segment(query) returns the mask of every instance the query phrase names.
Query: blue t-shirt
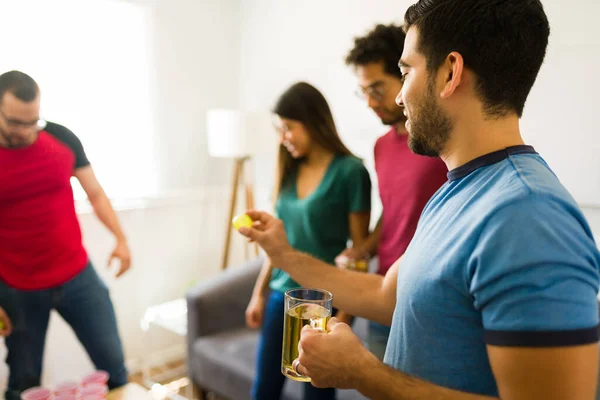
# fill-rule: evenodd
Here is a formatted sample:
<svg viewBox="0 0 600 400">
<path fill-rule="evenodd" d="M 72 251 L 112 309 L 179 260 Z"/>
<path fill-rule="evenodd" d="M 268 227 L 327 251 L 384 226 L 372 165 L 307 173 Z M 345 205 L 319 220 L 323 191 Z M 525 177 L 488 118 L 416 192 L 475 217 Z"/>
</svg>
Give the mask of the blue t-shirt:
<svg viewBox="0 0 600 400">
<path fill-rule="evenodd" d="M 587 222 L 573 199 L 540 156 L 529 146 L 516 146 L 480 157 L 448 173 L 449 180 L 433 197 L 423 211 L 416 233 L 399 266 L 396 307 L 385 362 L 396 369 L 441 386 L 477 394 L 497 396 L 498 392 L 486 350 L 486 345 L 503 346 L 550 347 L 595 343 L 598 339 L 598 309 L 597 296 L 599 285 L 600 255 Z"/>
</svg>

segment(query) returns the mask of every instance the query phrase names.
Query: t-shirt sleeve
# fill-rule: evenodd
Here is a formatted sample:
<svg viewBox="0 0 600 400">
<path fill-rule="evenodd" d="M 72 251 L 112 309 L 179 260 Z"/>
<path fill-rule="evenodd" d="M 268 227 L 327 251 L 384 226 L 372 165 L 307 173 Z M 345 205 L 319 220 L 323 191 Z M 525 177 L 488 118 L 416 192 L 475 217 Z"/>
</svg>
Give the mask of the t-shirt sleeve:
<svg viewBox="0 0 600 400">
<path fill-rule="evenodd" d="M 44 130 L 58 139 L 70 148 L 73 152 L 75 156 L 75 169 L 85 167 L 90 165 L 90 163 L 85 152 L 82 144 L 78 137 L 69 129 L 61 125 L 49 122 L 48 123 Z"/>
<path fill-rule="evenodd" d="M 548 347 L 590 344 L 598 341 L 598 304 L 597 297 L 599 281 L 600 255 L 585 221 L 578 210 L 570 205 L 538 196 L 532 195 L 499 210 L 488 220 L 471 255 L 468 269 L 470 290 L 476 308 L 481 311 L 485 342 L 490 345 L 505 346 Z"/>
<path fill-rule="evenodd" d="M 369 173 L 361 161 L 357 159 L 351 163 L 346 175 L 349 204 L 349 212 L 367 212 L 371 210 L 371 182 Z"/>
</svg>

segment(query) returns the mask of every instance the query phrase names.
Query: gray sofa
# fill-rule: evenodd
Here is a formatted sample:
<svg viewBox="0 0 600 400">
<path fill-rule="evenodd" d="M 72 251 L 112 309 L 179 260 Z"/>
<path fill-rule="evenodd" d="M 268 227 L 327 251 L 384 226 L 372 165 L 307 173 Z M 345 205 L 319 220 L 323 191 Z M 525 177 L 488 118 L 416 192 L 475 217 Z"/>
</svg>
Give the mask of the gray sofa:
<svg viewBox="0 0 600 400">
<path fill-rule="evenodd" d="M 187 294 L 188 317 L 188 365 L 189 377 L 199 390 L 201 395 L 210 392 L 231 400 L 243 400 L 251 398 L 249 394 L 255 371 L 255 360 L 258 337 L 258 331 L 249 329 L 245 326 L 245 310 L 251 296 L 254 284 L 263 261 L 258 259 L 243 266 L 229 269 L 213 279 L 197 286 Z M 287 379 L 282 397 L 286 400 L 301 400 L 303 391 L 301 383 Z M 339 390 L 337 400 L 357 400 L 366 398 L 355 391 Z M 366 321 L 358 318 L 354 324 L 354 330 L 364 339 L 366 332 Z"/>
</svg>

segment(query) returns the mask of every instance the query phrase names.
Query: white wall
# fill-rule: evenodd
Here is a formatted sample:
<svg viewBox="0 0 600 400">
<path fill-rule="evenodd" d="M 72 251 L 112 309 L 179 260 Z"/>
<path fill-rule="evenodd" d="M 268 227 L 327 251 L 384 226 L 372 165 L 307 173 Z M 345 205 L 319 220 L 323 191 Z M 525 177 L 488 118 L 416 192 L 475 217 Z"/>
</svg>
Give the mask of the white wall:
<svg viewBox="0 0 600 400">
<path fill-rule="evenodd" d="M 223 200 L 222 192 L 219 187 L 172 201 L 154 202 L 146 209 L 123 211 L 118 214 L 128 235 L 133 259 L 133 269 L 117 280 L 106 267 L 107 258 L 114 245 L 113 239 L 93 214 L 88 213 L 79 215 L 85 240 L 91 258 L 100 274 L 108 284 L 115 307 L 121 335 L 129 366 L 136 370 L 144 355 L 169 351 L 173 356 L 181 355 L 183 339 L 154 327 L 146 337 L 140 327 L 140 320 L 148 306 L 183 296 L 191 282 L 208 278 L 218 272 L 220 258 L 213 248 L 220 248 L 225 216 L 219 205 Z M 54 382 L 81 374 L 82 367 L 92 371 L 91 364 L 67 325 L 55 314 L 49 334 L 45 362 L 45 382 Z"/>
<path fill-rule="evenodd" d="M 206 153 L 205 110 L 213 107 L 270 108 L 279 94 L 295 80 L 307 80 L 322 90 L 330 103 L 343 139 L 355 153 L 366 159 L 367 166 L 372 169 L 372 147 L 375 140 L 385 129 L 363 103 L 354 97 L 355 79 L 343 61 L 354 36 L 362 35 L 376 23 L 400 22 L 412 0 L 379 0 L 375 2 L 360 0 L 307 0 L 300 2 L 289 0 L 130 0 L 152 7 L 152 29 L 154 72 L 153 104 L 159 189 L 162 194 L 183 189 L 183 195 L 149 202 L 150 208 L 118 212 L 132 247 L 134 264 L 132 271 L 119 280 L 113 279 L 103 267 L 112 245 L 110 236 L 91 213 L 80 215 L 85 241 L 93 261 L 111 289 L 128 360 L 134 368 L 145 353 L 181 350 L 181 340 L 165 333 L 156 335 L 153 349 L 145 346 L 139 322 L 147 306 L 182 296 L 190 281 L 207 278 L 218 272 L 223 241 L 231 166 L 231 162 L 211 159 Z M 53 317 L 48 338 L 44 380 L 49 383 L 79 376 L 92 368 L 66 324 Z M 268 206 L 267 196 L 272 184 L 273 160 L 264 156 L 257 161 L 256 172 L 258 205 Z M 600 234 L 600 210 L 591 208 L 584 210 L 596 234 Z M 241 240 L 236 235 L 232 263 L 241 261 Z M 600 147 L 598 136 L 590 138 L 589 148 Z M 0 362 L 0 386 L 7 371 Z M 553 4 L 547 8 L 556 15 L 562 11 Z M 558 4 L 556 0 L 548 0 L 543 3 Z"/>
<path fill-rule="evenodd" d="M 401 22 L 407 8 L 414 0 L 364 2 L 360 0 L 308 0 L 300 3 L 288 0 L 242 0 L 242 12 L 241 105 L 248 108 L 270 107 L 281 92 L 294 81 L 306 80 L 321 89 L 332 108 L 341 136 L 353 151 L 366 159 L 367 167 L 372 167 L 371 149 L 375 139 L 383 129 L 373 114 L 352 94 L 356 84 L 351 72 L 344 64 L 344 57 L 352 45 L 352 37 L 363 34 L 379 22 Z M 600 138 L 597 134 L 595 115 L 599 104 L 596 94 L 600 89 L 594 77 L 594 66 L 600 67 L 599 25 L 592 20 L 600 11 L 600 2 L 593 0 L 578 0 L 568 6 L 561 0 L 543 0 L 552 28 L 551 41 L 548 56 L 525 112 L 523 130 L 525 138 L 539 150 L 579 201 L 586 204 L 600 204 Z M 257 174 L 272 177 L 272 160 L 259 163 Z"/>
<path fill-rule="evenodd" d="M 150 208 L 118 212 L 128 238 L 132 253 L 133 265 L 129 272 L 117 280 L 106 267 L 107 258 L 114 245 L 113 238 L 93 214 L 88 213 L 80 214 L 80 220 L 88 252 L 98 271 L 110 288 L 129 365 L 137 368 L 142 355 L 165 350 L 181 352 L 181 340 L 176 336 L 166 334 L 158 330 L 154 336 L 154 348 L 145 347 L 143 332 L 140 327 L 140 320 L 146 308 L 153 304 L 183 296 L 189 283 L 195 280 L 205 279 L 218 272 L 220 255 L 213 249 L 220 248 L 225 215 L 220 204 L 224 201 L 221 188 L 214 188 L 176 201 L 152 202 Z M 57 315 L 52 315 L 46 348 L 44 367 L 44 380 L 48 385 L 62 380 L 77 378 L 92 370 L 92 366 L 71 330 Z M 1 364 L 2 383 L 5 384 L 6 368 Z M 4 359 L 4 350 L 0 356 Z"/>
<path fill-rule="evenodd" d="M 550 41 L 546 59 L 527 103 L 522 123 L 522 129 L 525 139 L 536 147 L 552 167 L 566 187 L 580 203 L 600 206 L 600 138 L 598 131 L 597 115 L 600 104 L 596 95 L 600 90 L 600 81 L 594 78 L 600 68 L 600 25 L 595 21 L 600 12 L 600 2 L 593 0 L 577 0 L 569 3 L 559 0 L 542 0 L 550 22 L 551 30 Z"/>
<path fill-rule="evenodd" d="M 207 278 L 218 272 L 225 227 L 231 162 L 211 159 L 206 151 L 205 112 L 210 107 L 237 107 L 238 101 L 240 45 L 239 26 L 239 0 L 166 0 L 148 1 L 131 1 L 149 7 L 152 21 L 150 36 L 153 43 L 153 99 L 155 136 L 147 139 L 155 142 L 159 189 L 161 194 L 178 193 L 174 196 L 162 197 L 148 201 L 149 208 L 119 212 L 119 217 L 129 238 L 133 260 L 133 269 L 117 281 L 104 267 L 113 244 L 111 236 L 92 214 L 80 214 L 86 247 L 100 274 L 108 283 L 116 310 L 128 364 L 136 369 L 142 357 L 152 353 L 181 356 L 183 340 L 158 329 L 154 331 L 152 347 L 146 345 L 139 321 L 148 306 L 183 296 L 190 282 Z M 61 380 L 77 378 L 92 370 L 91 364 L 70 329 L 60 318 L 54 315 L 49 328 L 44 367 L 44 382 L 51 384 Z M 241 262 L 241 239 L 234 235 L 234 251 L 231 258 L 232 263 Z M 7 371 L 5 365 L 0 361 L 0 391 L 5 389 Z M 129 162 L 135 163 L 136 153 L 132 151 Z M 3 346 L 0 350 L 0 360 L 6 358 Z"/>
<path fill-rule="evenodd" d="M 148 202 L 147 208 L 121 211 L 117 213 L 128 236 L 133 260 L 132 270 L 117 280 L 106 267 L 106 261 L 114 245 L 113 238 L 92 213 L 85 212 L 79 216 L 86 246 L 98 272 L 108 285 L 115 308 L 128 365 L 133 370 L 137 370 L 145 356 L 155 356 L 176 359 L 184 356 L 183 339 L 155 327 L 145 336 L 139 322 L 148 306 L 183 297 L 190 284 L 209 278 L 220 272 L 221 252 L 225 230 L 226 210 L 223 206 L 229 197 L 225 187 L 215 186 L 169 198 L 158 199 Z M 94 369 L 85 352 L 66 323 L 57 315 L 53 313 L 47 339 L 43 380 L 47 384 L 80 377 Z M 234 234 L 232 265 L 243 262 L 242 239 Z M 0 362 L 0 390 L 5 390 L 7 367 Z M 0 350 L 0 360 L 4 359 L 6 354 L 3 346 Z"/>
<path fill-rule="evenodd" d="M 156 180 L 153 161 L 154 131 L 152 103 L 154 89 L 149 72 L 152 61 L 150 56 L 151 46 L 149 42 L 151 13 L 148 6 L 115 0 L 55 0 L 51 1 L 35 0 L 0 0 L 0 11 L 7 17 L 0 27 L 0 37 L 11 37 L 5 44 L 0 62 L 0 71 L 19 70 L 31 74 L 41 87 L 41 117 L 67 126 L 85 143 L 87 156 L 94 164 L 96 174 L 104 183 L 104 189 L 110 194 L 131 197 L 148 195 L 156 193 Z M 75 186 L 76 198 L 85 199 L 82 188 Z M 132 152 L 136 153 L 135 163 L 130 163 Z M 110 20 L 110 29 L 106 28 Z"/>
<path fill-rule="evenodd" d="M 386 130 L 370 110 L 353 94 L 356 84 L 352 71 L 343 64 L 346 54 L 352 47 L 354 37 L 364 34 L 377 23 L 401 22 L 405 9 L 413 2 L 409 0 L 380 0 L 376 2 L 368 2 L 361 0 L 307 0 L 300 2 L 288 0 L 242 0 L 241 37 L 241 106 L 248 109 L 271 108 L 279 95 L 295 81 L 304 80 L 314 85 L 323 92 L 333 112 L 340 135 L 349 148 L 359 156 L 365 158 L 366 165 L 373 172 L 372 149 L 376 138 Z M 264 183 L 261 189 L 268 192 L 264 185 L 271 185 L 274 169 L 274 159 L 264 159 L 257 162 L 257 174 Z"/>
<path fill-rule="evenodd" d="M 239 102 L 238 90 L 239 86 L 240 41 L 239 26 L 240 0 L 160 0 L 154 2 L 155 81 L 157 85 L 156 114 L 155 122 L 158 135 L 156 142 L 159 177 L 159 192 L 206 185 L 217 185 L 228 181 L 231 163 L 211 158 L 207 155 L 206 132 L 206 110 L 215 107 L 237 107 Z"/>
</svg>

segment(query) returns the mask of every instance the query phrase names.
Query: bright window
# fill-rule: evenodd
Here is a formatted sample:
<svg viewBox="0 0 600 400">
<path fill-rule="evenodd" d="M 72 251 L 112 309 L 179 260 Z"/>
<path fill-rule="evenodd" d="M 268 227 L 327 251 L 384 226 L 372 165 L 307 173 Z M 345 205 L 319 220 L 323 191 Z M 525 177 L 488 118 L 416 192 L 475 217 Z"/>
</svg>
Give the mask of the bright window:
<svg viewBox="0 0 600 400">
<path fill-rule="evenodd" d="M 81 140 L 98 178 L 111 198 L 138 198 L 155 194 L 157 183 L 154 161 L 153 102 L 152 84 L 151 15 L 146 6 L 119 1 L 103 0 L 21 0 L 5 2 L 2 8 L 3 17 L 0 26 L 0 35 L 3 39 L 0 72 L 16 69 L 29 74 L 39 83 L 42 93 L 42 117 L 70 128 Z M 76 200 L 86 196 L 76 183 L 74 187 Z"/>
</svg>

